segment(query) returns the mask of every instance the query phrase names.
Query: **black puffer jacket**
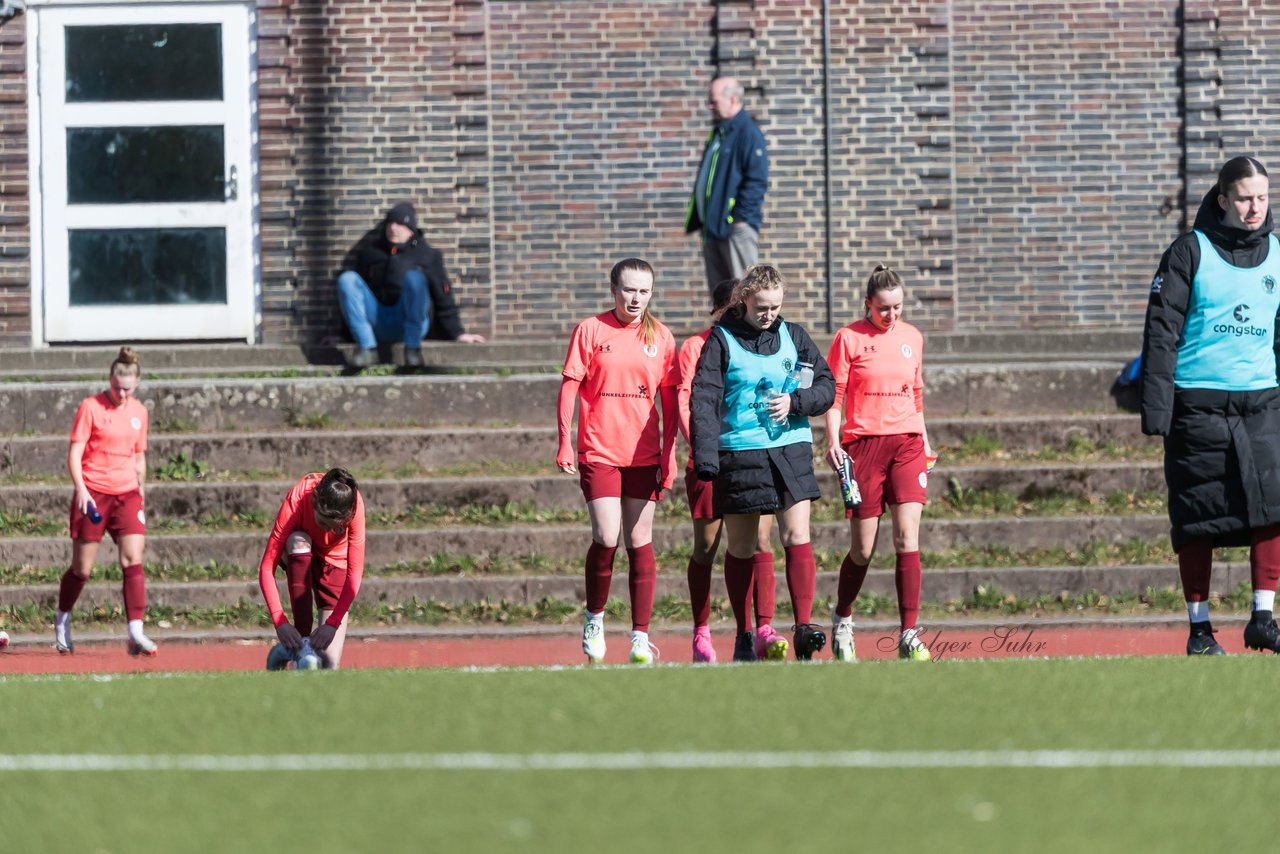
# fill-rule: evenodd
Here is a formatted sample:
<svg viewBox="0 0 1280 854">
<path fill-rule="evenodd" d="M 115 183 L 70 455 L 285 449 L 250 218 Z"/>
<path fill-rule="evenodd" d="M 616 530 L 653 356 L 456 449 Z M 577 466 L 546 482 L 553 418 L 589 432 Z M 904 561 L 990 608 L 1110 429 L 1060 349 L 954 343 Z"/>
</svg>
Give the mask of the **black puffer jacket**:
<svg viewBox="0 0 1280 854">
<path fill-rule="evenodd" d="M 399 300 L 405 273 L 414 270 L 422 271 L 427 279 L 431 302 L 431 320 L 427 336 L 430 339 L 455 340 L 465 332 L 452 291 L 452 285 L 447 275 L 442 252 L 427 243 L 421 231 L 416 231 L 409 243 L 394 247 L 386 240 L 384 223 L 367 232 L 345 256 L 342 265 L 343 270 L 352 270 L 359 274 L 382 304 L 395 305 Z"/>
<path fill-rule="evenodd" d="M 701 480 L 716 480 L 715 505 L 718 513 L 772 512 L 780 507 L 779 487 L 785 488 L 796 501 L 820 497 L 813 468 L 811 443 L 805 442 L 774 448 L 732 452 L 719 449 L 729 352 L 720 333 L 713 330 L 703 349 L 693 380 L 690 402 L 690 423 L 693 467 Z M 835 380 L 820 350 L 801 326 L 786 324 L 800 361 L 813 365 L 814 377 L 811 387 L 791 392 L 791 413 L 810 418 L 824 414 L 834 403 Z M 765 330 L 758 330 L 745 320 L 728 315 L 720 322 L 746 350 L 762 355 L 776 355 L 781 345 L 779 333 L 781 318 Z"/>
<path fill-rule="evenodd" d="M 1176 239 L 1163 256 L 1149 298 L 1144 334 L 1141 385 L 1141 416 L 1143 433 L 1165 436 L 1165 475 L 1168 488 L 1172 543 L 1175 550 L 1194 539 L 1212 538 L 1216 546 L 1248 545 L 1250 530 L 1280 522 L 1280 393 L 1275 389 L 1236 392 L 1205 389 L 1175 389 L 1173 378 L 1200 254 L 1196 235 L 1189 233 Z M 1204 196 L 1194 226 L 1205 234 L 1224 261 L 1239 268 L 1255 268 L 1267 260 L 1273 223 L 1270 211 L 1261 229 L 1251 232 L 1222 225 L 1216 187 Z M 1273 320 L 1273 339 L 1279 322 Z"/>
</svg>

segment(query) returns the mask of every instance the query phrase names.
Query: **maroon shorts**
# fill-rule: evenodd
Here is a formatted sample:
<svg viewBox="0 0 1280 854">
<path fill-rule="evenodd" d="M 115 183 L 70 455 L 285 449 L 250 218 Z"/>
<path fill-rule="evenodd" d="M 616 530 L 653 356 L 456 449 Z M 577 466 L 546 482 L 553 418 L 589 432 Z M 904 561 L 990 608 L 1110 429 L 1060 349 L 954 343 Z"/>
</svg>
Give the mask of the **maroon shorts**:
<svg viewBox="0 0 1280 854">
<path fill-rule="evenodd" d="M 308 568 L 308 587 L 312 592 L 317 609 L 333 611 L 347 580 L 347 569 L 328 563 L 322 555 L 313 555 Z M 283 555 L 277 565 L 287 573 L 287 557 Z"/>
<path fill-rule="evenodd" d="M 862 437 L 844 445 L 844 450 L 853 460 L 855 478 L 860 489 L 863 501 L 857 508 L 847 512 L 848 517 L 878 518 L 888 506 L 905 503 L 927 504 L 927 475 L 923 437 L 919 434 L 898 434 L 886 436 L 870 436 Z"/>
<path fill-rule="evenodd" d="M 685 481 L 687 500 L 692 520 L 712 520 L 722 518 L 714 512 L 713 491 L 714 482 L 698 480 L 694 469 L 688 468 L 685 474 Z"/>
<path fill-rule="evenodd" d="M 117 543 L 121 536 L 146 533 L 142 496 L 139 490 L 117 495 L 105 494 L 89 489 L 90 497 L 103 520 L 95 524 L 87 515 L 80 513 L 72 497 L 69 530 L 72 540 L 87 542 L 101 542 L 104 533 L 109 533 Z"/>
<path fill-rule="evenodd" d="M 590 463 L 579 461 L 580 485 L 586 501 L 611 497 L 627 497 L 650 501 L 658 501 L 660 468 L 656 465 L 619 467 L 603 463 Z"/>
</svg>

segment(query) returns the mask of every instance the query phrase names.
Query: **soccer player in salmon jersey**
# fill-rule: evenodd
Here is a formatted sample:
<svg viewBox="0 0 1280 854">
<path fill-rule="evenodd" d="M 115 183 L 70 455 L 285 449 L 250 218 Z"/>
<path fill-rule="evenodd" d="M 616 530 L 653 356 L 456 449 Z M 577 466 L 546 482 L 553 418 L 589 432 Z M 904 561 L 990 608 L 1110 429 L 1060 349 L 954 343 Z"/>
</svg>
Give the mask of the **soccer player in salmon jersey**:
<svg viewBox="0 0 1280 854">
<path fill-rule="evenodd" d="M 705 345 L 695 372 L 690 399 L 690 419 L 695 471 L 700 480 L 713 481 L 714 509 L 723 516 L 728 540 L 724 577 L 738 630 L 734 660 L 753 660 L 756 656 L 747 623 L 746 599 L 756 573 L 760 516 L 776 515 L 786 558 L 786 577 L 795 620 L 793 640 L 795 657 L 806 661 L 825 646 L 827 636 L 811 622 L 817 570 L 810 540 L 810 507 L 820 492 L 813 468 L 811 418 L 824 414 L 833 402 L 834 382 L 820 351 L 803 327 L 785 322 L 780 314 L 786 285 L 778 269 L 762 263 L 747 269 Z M 812 375 L 790 389 L 787 378 L 804 374 L 806 364 Z"/>
<path fill-rule="evenodd" d="M 692 654 L 694 663 L 715 663 L 716 656 L 709 629 L 711 580 L 714 562 L 721 538 L 721 517 L 714 512 L 712 483 L 697 479 L 691 453 L 685 475 L 686 494 L 693 525 L 692 553 L 686 571 L 694 624 Z M 754 597 L 757 629 L 752 644 L 737 652 L 743 656 L 749 651 L 754 658 L 784 658 L 788 644 L 771 626 L 774 610 L 776 584 L 771 543 L 772 515 L 761 515 L 755 556 L 753 560 L 756 576 L 747 597 L 748 606 Z M 680 383 L 678 390 L 680 429 L 686 441 L 690 441 L 689 422 L 689 401 L 696 367 L 706 341 L 714 327 L 689 338 L 682 344 L 678 356 Z M 712 291 L 713 314 L 721 312 L 727 307 L 738 279 L 721 281 Z"/>
<path fill-rule="evenodd" d="M 314 472 L 303 476 L 288 492 L 278 512 L 259 569 L 260 586 L 280 643 L 268 655 L 268 669 L 284 669 L 292 659 L 301 666 L 315 652 L 326 667 L 336 669 L 340 664 L 347 627 L 347 614 L 360 588 L 364 567 L 365 545 L 365 506 L 354 477 L 343 468 L 334 468 L 324 473 Z M 293 620 L 292 625 L 285 616 L 274 576 L 277 567 L 284 567 Z M 321 625 L 313 630 L 313 602 L 320 612 Z"/>
<path fill-rule="evenodd" d="M 55 622 L 55 649 L 66 655 L 75 651 L 70 628 L 72 609 L 89 577 L 104 533 L 110 533 L 117 546 L 119 562 L 123 572 L 123 596 L 128 625 L 126 648 L 130 655 L 155 656 L 158 646 L 143 633 L 146 604 L 145 576 L 142 563 L 146 532 L 143 492 L 146 470 L 148 409 L 134 397 L 141 377 L 138 354 L 130 347 L 121 347 L 110 368 L 108 389 L 80 402 L 70 436 L 67 465 L 75 489 L 70 509 L 71 565 L 61 579 Z"/>
<path fill-rule="evenodd" d="M 653 293 L 654 273 L 648 262 L 631 257 L 616 264 L 609 275 L 613 309 L 580 322 L 572 333 L 558 398 L 559 446 L 555 463 L 561 472 L 578 475 L 591 521 L 592 539 L 585 561 L 586 603 L 581 647 L 591 663 L 603 662 L 606 649 L 602 618 L 609 594 L 614 556 L 620 542 L 625 544 L 628 558 L 632 622 L 630 662 L 644 664 L 653 662 L 656 649 L 648 638 L 656 581 L 656 564 L 652 546 L 652 527 L 656 501 L 671 487 L 675 476 L 675 440 L 678 428 L 676 347 L 671 332 L 653 317 L 648 308 Z M 570 438 L 575 401 L 579 406 L 577 453 Z"/>
<path fill-rule="evenodd" d="M 921 594 L 922 572 L 918 546 L 921 515 L 927 496 L 928 459 L 933 457 L 924 423 L 922 370 L 923 338 L 918 329 L 901 319 L 905 292 L 898 272 L 879 264 L 866 282 L 865 317 L 837 331 L 827 357 L 836 381 L 836 405 L 826 414 L 827 462 L 838 473 L 845 456 L 850 458 L 863 503 L 849 511 L 851 546 L 841 566 L 833 622 L 833 656 L 842 661 L 856 661 L 851 607 L 861 589 L 873 553 L 881 515 L 887 506 L 891 515 L 896 556 L 895 578 L 900 611 L 899 657 L 911 660 L 930 660 L 930 651 L 920 638 L 917 623 Z"/>
</svg>

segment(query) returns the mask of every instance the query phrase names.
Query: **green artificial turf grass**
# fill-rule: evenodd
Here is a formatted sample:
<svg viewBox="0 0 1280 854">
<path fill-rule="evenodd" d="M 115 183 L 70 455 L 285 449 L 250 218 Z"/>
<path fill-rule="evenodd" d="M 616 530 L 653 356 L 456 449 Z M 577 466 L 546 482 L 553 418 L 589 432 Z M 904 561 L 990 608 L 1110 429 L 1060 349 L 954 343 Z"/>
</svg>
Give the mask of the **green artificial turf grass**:
<svg viewBox="0 0 1280 854">
<path fill-rule="evenodd" d="M 1275 678 L 1271 657 L 1242 656 L 1212 661 L 1173 658 L 840 664 L 467 671 L 363 671 L 112 677 L 11 677 L 0 680 L 0 759 L 17 754 L 196 754 L 200 755 L 627 752 L 1089 750 L 1277 749 L 1280 745 L 1268 696 L 1258 686 Z M 125 851 L 778 851 L 839 847 L 851 850 L 1042 851 L 1226 850 L 1254 842 L 1274 769 L 727 769 L 720 770 L 101 772 L 3 772 L 6 850 Z"/>
</svg>

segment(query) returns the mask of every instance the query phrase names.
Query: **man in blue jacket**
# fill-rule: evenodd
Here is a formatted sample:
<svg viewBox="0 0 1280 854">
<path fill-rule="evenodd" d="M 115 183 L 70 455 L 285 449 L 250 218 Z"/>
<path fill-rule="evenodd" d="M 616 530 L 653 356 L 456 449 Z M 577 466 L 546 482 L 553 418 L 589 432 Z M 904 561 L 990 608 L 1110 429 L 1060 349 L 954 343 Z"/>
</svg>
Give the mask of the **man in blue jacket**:
<svg viewBox="0 0 1280 854">
<path fill-rule="evenodd" d="M 765 138 L 743 106 L 744 88 L 735 78 L 723 77 L 712 81 L 707 101 L 716 122 L 708 137 L 689 204 L 686 220 L 686 232 L 700 231 L 708 288 L 713 289 L 721 281 L 741 277 L 745 269 L 758 261 L 759 234 L 763 223 L 763 204 L 768 185 L 768 159 Z"/>
</svg>

